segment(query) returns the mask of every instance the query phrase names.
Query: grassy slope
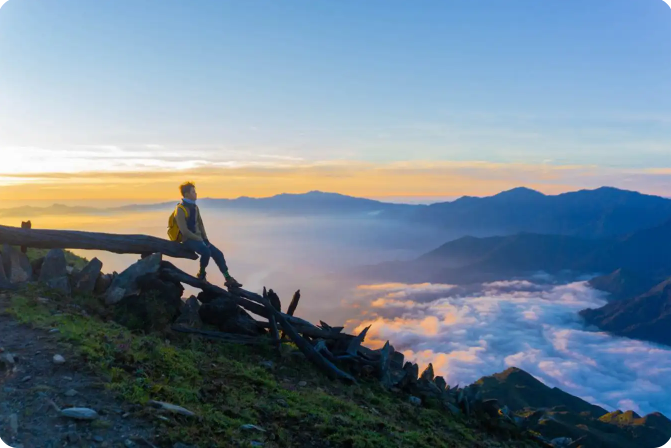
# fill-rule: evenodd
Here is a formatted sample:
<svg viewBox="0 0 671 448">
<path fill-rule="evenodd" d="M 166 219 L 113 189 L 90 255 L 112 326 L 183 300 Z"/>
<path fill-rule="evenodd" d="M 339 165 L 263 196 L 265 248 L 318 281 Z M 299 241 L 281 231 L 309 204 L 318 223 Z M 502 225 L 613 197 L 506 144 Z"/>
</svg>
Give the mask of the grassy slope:
<svg viewBox="0 0 671 448">
<path fill-rule="evenodd" d="M 241 346 L 208 341 L 187 335 L 167 335 L 168 339 L 154 335 L 134 334 L 121 325 L 80 314 L 82 309 L 92 311 L 100 307 L 98 300 L 91 297 L 65 298 L 52 291 L 31 287 L 11 296 L 11 312 L 21 322 L 41 328 L 58 328 L 61 339 L 80 354 L 83 362 L 108 381 L 108 387 L 116 391 L 121 399 L 141 405 L 150 399 L 165 401 L 183 406 L 196 413 L 198 418 L 174 416 L 166 420 L 159 419 L 149 408 L 138 406 L 138 414 L 155 420 L 163 442 L 170 443 L 179 441 L 204 447 L 247 446 L 253 440 L 265 442 L 266 447 L 313 447 L 328 446 L 361 447 L 514 447 L 537 446 L 529 441 L 501 442 L 480 427 L 452 416 L 440 410 L 414 407 L 407 402 L 407 397 L 400 397 L 383 390 L 375 380 L 365 381 L 354 387 L 332 382 L 318 372 L 303 357 L 289 354 L 294 348 L 287 344 L 283 348 L 286 353 L 281 359 L 271 348 Z M 246 431 L 239 428 L 245 424 L 254 424 L 265 428 L 268 432 Z M 258 364 L 271 359 L 275 365 L 271 372 Z M 38 296 L 52 298 L 47 302 L 37 300 Z M 300 381 L 308 383 L 301 388 Z"/>
</svg>

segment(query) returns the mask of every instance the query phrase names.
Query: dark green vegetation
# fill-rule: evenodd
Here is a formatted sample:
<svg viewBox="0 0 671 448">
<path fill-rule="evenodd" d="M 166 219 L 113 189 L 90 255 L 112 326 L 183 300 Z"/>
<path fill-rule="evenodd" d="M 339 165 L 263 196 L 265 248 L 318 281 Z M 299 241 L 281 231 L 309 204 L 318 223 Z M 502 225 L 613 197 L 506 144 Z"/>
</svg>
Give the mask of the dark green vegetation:
<svg viewBox="0 0 671 448">
<path fill-rule="evenodd" d="M 604 448 L 659 447 L 666 443 L 671 436 L 671 421 L 657 412 L 641 417 L 630 411 L 626 412 L 618 411 L 611 413 L 555 388 L 549 388 L 525 372 L 515 368 L 511 368 L 502 373 L 482 378 L 477 383 L 481 384 L 484 396 L 490 398 L 496 398 L 505 403 L 519 415 L 526 417 L 525 421 L 529 429 L 541 433 L 548 439 L 563 437 L 569 437 L 576 441 L 581 440 L 574 445 L 595 448 Z"/>
<path fill-rule="evenodd" d="M 250 441 L 263 441 L 266 447 L 319 447 L 323 446 L 366 447 L 394 446 L 413 447 L 480 447 L 489 446 L 512 447 L 538 446 L 528 440 L 502 441 L 475 421 L 465 421 L 442 410 L 412 406 L 404 396 L 395 395 L 381 388 L 377 381 L 363 382 L 355 387 L 329 381 L 289 345 L 284 346 L 284 356 L 280 357 L 271 348 L 240 346 L 208 341 L 184 335 L 134 332 L 114 322 L 89 315 L 100 311 L 101 304 L 97 298 L 86 296 L 65 297 L 53 291 L 31 286 L 11 295 L 11 312 L 20 322 L 42 328 L 58 328 L 61 339 L 79 354 L 82 363 L 108 381 L 108 386 L 127 402 L 143 405 L 150 399 L 164 401 L 182 406 L 196 413 L 196 418 L 173 416 L 166 420 L 156 420 L 152 408 L 141 406 L 138 415 L 154 420 L 160 434 L 160 444 L 168 446 L 177 441 L 207 447 L 249 446 Z M 240 429 L 245 424 L 259 425 L 267 432 Z M 38 301 L 38 297 L 52 298 L 48 301 Z M 273 366 L 261 364 L 273 360 Z"/>
</svg>

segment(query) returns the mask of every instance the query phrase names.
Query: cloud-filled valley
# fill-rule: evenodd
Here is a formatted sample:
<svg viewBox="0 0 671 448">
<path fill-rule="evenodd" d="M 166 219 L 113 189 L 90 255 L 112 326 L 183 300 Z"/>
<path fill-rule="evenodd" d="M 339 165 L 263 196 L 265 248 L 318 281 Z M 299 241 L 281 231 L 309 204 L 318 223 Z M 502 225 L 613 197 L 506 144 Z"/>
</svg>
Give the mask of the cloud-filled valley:
<svg viewBox="0 0 671 448">
<path fill-rule="evenodd" d="M 508 281 L 485 284 L 469 289 L 448 285 L 426 284 L 409 285 L 397 284 L 363 285 L 358 288 L 356 297 L 346 303 L 361 310 L 361 319 L 353 319 L 347 325 L 359 330 L 370 324 L 368 342 L 375 346 L 390 340 L 396 349 L 405 353 L 407 359 L 413 359 L 423 367 L 432 361 L 437 374 L 443 375 L 450 385 L 471 383 L 484 376 L 516 366 L 530 373 L 550 387 L 555 387 L 611 410 L 632 410 L 644 414 L 655 411 L 671 414 L 671 404 L 664 399 L 671 366 L 671 349 L 644 342 L 611 336 L 606 333 L 586 330 L 576 312 L 585 308 L 602 306 L 605 302 L 603 293 L 591 289 L 583 282 L 560 285 L 544 285 L 523 281 Z"/>
</svg>

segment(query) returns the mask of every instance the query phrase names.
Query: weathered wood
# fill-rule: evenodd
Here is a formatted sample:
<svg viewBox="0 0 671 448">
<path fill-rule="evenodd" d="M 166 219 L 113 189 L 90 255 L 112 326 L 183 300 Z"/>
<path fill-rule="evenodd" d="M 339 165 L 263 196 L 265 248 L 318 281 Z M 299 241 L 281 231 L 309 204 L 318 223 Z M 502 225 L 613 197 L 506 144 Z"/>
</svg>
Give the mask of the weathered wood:
<svg viewBox="0 0 671 448">
<path fill-rule="evenodd" d="M 63 230 L 37 229 L 24 229 L 7 226 L 0 226 L 0 244 L 49 249 L 72 249 L 103 250 L 115 253 L 143 254 L 160 252 L 164 255 L 177 258 L 198 259 L 196 253 L 188 249 L 179 243 L 145 235 L 131 235 Z"/>
<path fill-rule="evenodd" d="M 228 333 L 195 329 L 178 325 L 173 325 L 171 329 L 177 332 L 193 334 L 209 338 L 237 344 L 262 345 L 266 345 L 270 342 L 267 338 L 263 337 L 252 336 Z"/>
<path fill-rule="evenodd" d="M 290 316 L 293 316 L 298 305 L 301 296 L 300 294 L 300 290 L 297 290 L 294 295 L 288 309 L 286 314 Z"/>
<path fill-rule="evenodd" d="M 353 338 L 354 336 L 333 331 L 327 331 L 317 327 L 309 326 L 305 326 L 294 324 L 293 325 L 297 332 L 305 336 L 312 338 L 330 340 L 340 340 L 347 341 Z M 263 328 L 270 329 L 270 323 L 262 322 L 258 325 Z"/>
<path fill-rule="evenodd" d="M 364 328 L 356 337 L 351 340 L 347 348 L 346 353 L 352 356 L 356 356 L 358 351 L 361 346 L 361 344 L 365 338 L 366 335 L 371 326 Z"/>
<path fill-rule="evenodd" d="M 277 323 L 274 316 L 271 314 L 268 319 L 269 320 L 270 332 L 272 338 L 278 352 L 281 356 L 281 341 L 278 329 Z M 264 286 L 263 291 L 263 297 L 268 300 L 268 292 Z M 277 310 L 280 311 L 280 309 Z"/>
<path fill-rule="evenodd" d="M 224 289 L 205 281 L 192 276 L 182 271 L 169 262 L 163 261 L 161 270 L 160 271 L 162 276 L 168 279 L 189 285 L 214 294 L 223 296 L 234 301 L 243 308 L 257 315 L 268 319 L 270 315 L 262 303 L 257 298 L 262 300 L 262 296 L 240 289 L 236 289 L 234 294 Z M 301 327 L 309 327 L 315 329 L 319 329 L 308 321 L 281 313 L 292 325 L 297 325 Z"/>
<path fill-rule="evenodd" d="M 32 228 L 32 224 L 30 220 L 29 221 L 23 222 L 21 224 L 21 228 L 24 229 L 30 229 Z M 25 254 L 26 253 L 28 248 L 25 246 L 21 246 L 21 252 Z"/>
<path fill-rule="evenodd" d="M 255 297 L 254 299 L 265 306 L 274 317 L 287 335 L 305 355 L 307 359 L 323 371 L 330 377 L 340 379 L 352 383 L 356 383 L 356 379 L 347 373 L 342 371 L 332 363 L 325 358 L 321 353 L 317 352 L 311 344 L 302 337 L 292 326 L 288 321 L 287 316 L 275 309 L 268 300 L 256 294 L 245 291 L 239 288 L 235 288 L 234 292 L 242 292 L 247 296 Z"/>
</svg>

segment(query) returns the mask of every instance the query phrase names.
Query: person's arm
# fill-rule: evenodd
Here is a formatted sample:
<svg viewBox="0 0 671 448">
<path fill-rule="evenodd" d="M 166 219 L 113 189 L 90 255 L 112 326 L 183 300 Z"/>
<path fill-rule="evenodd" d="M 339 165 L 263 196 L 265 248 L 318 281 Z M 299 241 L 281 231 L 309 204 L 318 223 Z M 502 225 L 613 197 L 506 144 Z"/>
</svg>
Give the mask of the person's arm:
<svg viewBox="0 0 671 448">
<path fill-rule="evenodd" d="M 197 235 L 189 230 L 186 220 L 186 216 L 184 210 L 180 207 L 178 207 L 177 210 L 176 220 L 179 228 L 182 235 L 182 240 L 187 240 L 187 239 L 191 240 L 202 241 L 202 239 Z"/>
<path fill-rule="evenodd" d="M 199 209 L 198 208 L 197 220 L 197 224 L 199 227 L 201 234 L 202 238 L 204 241 L 208 241 L 207 235 L 205 229 Z"/>
</svg>

